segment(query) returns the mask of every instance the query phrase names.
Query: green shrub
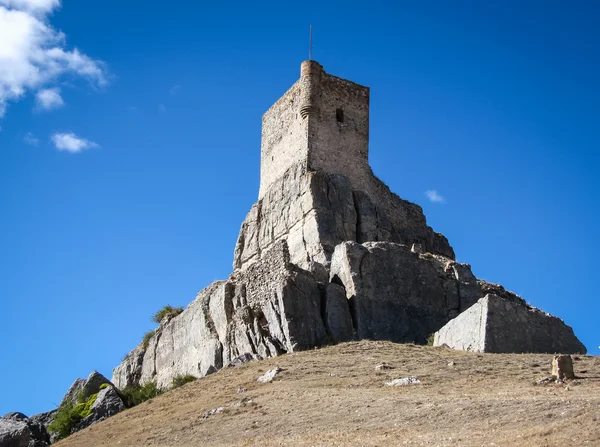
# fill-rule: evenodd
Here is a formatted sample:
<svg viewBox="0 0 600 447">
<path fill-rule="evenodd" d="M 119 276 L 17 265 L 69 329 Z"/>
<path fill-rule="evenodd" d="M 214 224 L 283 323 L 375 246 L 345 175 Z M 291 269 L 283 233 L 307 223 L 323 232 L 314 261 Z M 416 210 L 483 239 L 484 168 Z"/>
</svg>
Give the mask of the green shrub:
<svg viewBox="0 0 600 447">
<path fill-rule="evenodd" d="M 143 338 L 142 344 L 142 348 L 144 351 L 147 350 L 150 340 L 155 334 L 155 331 L 153 330 L 146 333 L 145 334 Z"/>
<path fill-rule="evenodd" d="M 181 375 L 173 378 L 172 385 L 171 389 L 174 389 L 182 386 L 187 383 L 197 380 L 197 377 L 196 377 L 192 375 Z"/>
<path fill-rule="evenodd" d="M 433 346 L 434 342 L 434 335 L 436 335 L 432 333 L 427 339 L 427 346 Z"/>
<path fill-rule="evenodd" d="M 156 323 L 160 323 L 166 316 L 175 317 L 183 312 L 183 307 L 174 307 L 167 305 L 161 309 L 152 317 L 152 321 Z"/>
<path fill-rule="evenodd" d="M 158 388 L 155 382 L 149 382 L 144 385 L 135 384 L 133 385 L 129 385 L 120 391 L 121 397 L 127 408 L 130 408 L 150 399 L 162 394 L 163 391 Z"/>
<path fill-rule="evenodd" d="M 57 434 L 59 439 L 62 439 L 70 435 L 74 427 L 86 417 L 91 414 L 91 408 L 97 397 L 97 393 L 86 398 L 84 389 L 78 393 L 78 403 L 74 405 L 72 402 L 68 402 L 60 407 L 55 414 L 53 422 L 48 427 L 49 430 Z"/>
<path fill-rule="evenodd" d="M 103 383 L 105 384 L 100 385 L 99 389 L 102 390 L 108 387 L 110 385 L 107 383 Z"/>
</svg>

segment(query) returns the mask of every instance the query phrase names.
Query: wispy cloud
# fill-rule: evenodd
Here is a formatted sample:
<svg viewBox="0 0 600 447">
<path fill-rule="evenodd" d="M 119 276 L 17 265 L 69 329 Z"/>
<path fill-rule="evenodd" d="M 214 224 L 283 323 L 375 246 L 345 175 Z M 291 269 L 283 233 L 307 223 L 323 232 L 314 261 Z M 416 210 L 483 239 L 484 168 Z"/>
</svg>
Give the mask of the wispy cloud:
<svg viewBox="0 0 600 447">
<path fill-rule="evenodd" d="M 53 11 L 61 5 L 60 0 L 0 0 L 0 118 L 5 114 L 8 104 L 20 100 L 29 92 L 37 92 L 45 90 L 52 90 L 52 84 L 56 85 L 63 75 L 70 74 L 86 79 L 94 86 L 102 86 L 107 84 L 107 75 L 103 62 L 95 60 L 76 49 L 69 50 L 66 45 L 66 36 L 51 25 L 48 18 Z"/>
<path fill-rule="evenodd" d="M 428 190 L 424 192 L 426 196 L 431 202 L 436 203 L 443 203 L 447 200 L 435 190 Z"/>
<path fill-rule="evenodd" d="M 167 110 L 165 106 L 162 104 L 160 104 L 158 108 L 159 111 L 161 112 L 165 112 Z"/>
<path fill-rule="evenodd" d="M 182 88 L 181 85 L 177 84 L 176 84 L 169 90 L 169 94 L 172 96 L 176 95 L 181 89 Z"/>
<path fill-rule="evenodd" d="M 46 110 L 46 111 L 59 108 L 64 106 L 64 101 L 60 93 L 60 88 L 51 88 L 49 89 L 44 89 L 37 92 L 36 97 L 36 108 L 39 110 Z"/>
<path fill-rule="evenodd" d="M 29 132 L 23 137 L 23 141 L 27 144 L 33 146 L 38 146 L 39 144 L 39 139 L 34 136 L 31 132 Z"/>
<path fill-rule="evenodd" d="M 93 142 L 79 137 L 70 131 L 69 133 L 56 133 L 50 137 L 56 148 L 60 151 L 64 151 L 72 153 L 78 153 L 84 150 L 92 148 L 99 147 L 99 145 Z"/>
</svg>

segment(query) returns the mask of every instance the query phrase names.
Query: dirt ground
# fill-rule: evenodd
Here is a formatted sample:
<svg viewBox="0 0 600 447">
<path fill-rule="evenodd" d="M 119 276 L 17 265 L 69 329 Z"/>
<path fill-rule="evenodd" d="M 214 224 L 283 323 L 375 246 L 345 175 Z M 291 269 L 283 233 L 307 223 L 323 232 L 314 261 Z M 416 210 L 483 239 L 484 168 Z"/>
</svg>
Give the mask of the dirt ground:
<svg viewBox="0 0 600 447">
<path fill-rule="evenodd" d="M 478 354 L 407 344 L 361 341 L 292 354 L 227 369 L 169 392 L 78 433 L 59 443 L 57 447 L 123 446 L 387 446 L 420 445 L 443 446 L 600 446 L 600 357 L 574 356 L 574 366 L 577 379 L 568 383 L 536 385 L 537 379 L 550 375 L 552 354 Z M 270 384 L 259 384 L 256 378 L 275 366 L 284 369 Z M 386 386 L 384 382 L 403 377 L 418 377 L 420 384 L 397 387 Z M 379 371 L 374 367 L 386 362 L 394 368 Z M 223 406 L 222 411 L 210 416 L 209 411 Z"/>
</svg>

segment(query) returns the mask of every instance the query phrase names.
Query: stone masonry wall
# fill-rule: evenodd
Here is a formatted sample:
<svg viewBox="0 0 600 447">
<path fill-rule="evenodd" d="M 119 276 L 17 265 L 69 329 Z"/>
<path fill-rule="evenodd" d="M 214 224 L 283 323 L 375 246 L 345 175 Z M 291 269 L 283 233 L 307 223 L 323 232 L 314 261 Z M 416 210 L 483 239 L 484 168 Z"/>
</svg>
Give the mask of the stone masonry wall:
<svg viewBox="0 0 600 447">
<path fill-rule="evenodd" d="M 270 185 L 283 176 L 287 169 L 294 164 L 306 164 L 307 154 L 307 138 L 308 126 L 307 121 L 302 119 L 300 115 L 300 108 L 301 104 L 300 97 L 302 89 L 303 80 L 299 80 L 264 114 L 262 122 L 261 167 L 259 198 L 263 197 Z"/>
</svg>

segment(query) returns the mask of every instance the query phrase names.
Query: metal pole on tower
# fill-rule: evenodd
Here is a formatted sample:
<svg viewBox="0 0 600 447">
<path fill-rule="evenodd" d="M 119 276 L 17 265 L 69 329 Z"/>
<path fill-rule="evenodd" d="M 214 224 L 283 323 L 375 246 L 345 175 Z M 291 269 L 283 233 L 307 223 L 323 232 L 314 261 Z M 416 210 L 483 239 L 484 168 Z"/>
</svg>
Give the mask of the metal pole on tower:
<svg viewBox="0 0 600 447">
<path fill-rule="evenodd" d="M 310 26 L 310 32 L 309 49 L 309 60 L 312 60 L 312 23 Z"/>
</svg>

